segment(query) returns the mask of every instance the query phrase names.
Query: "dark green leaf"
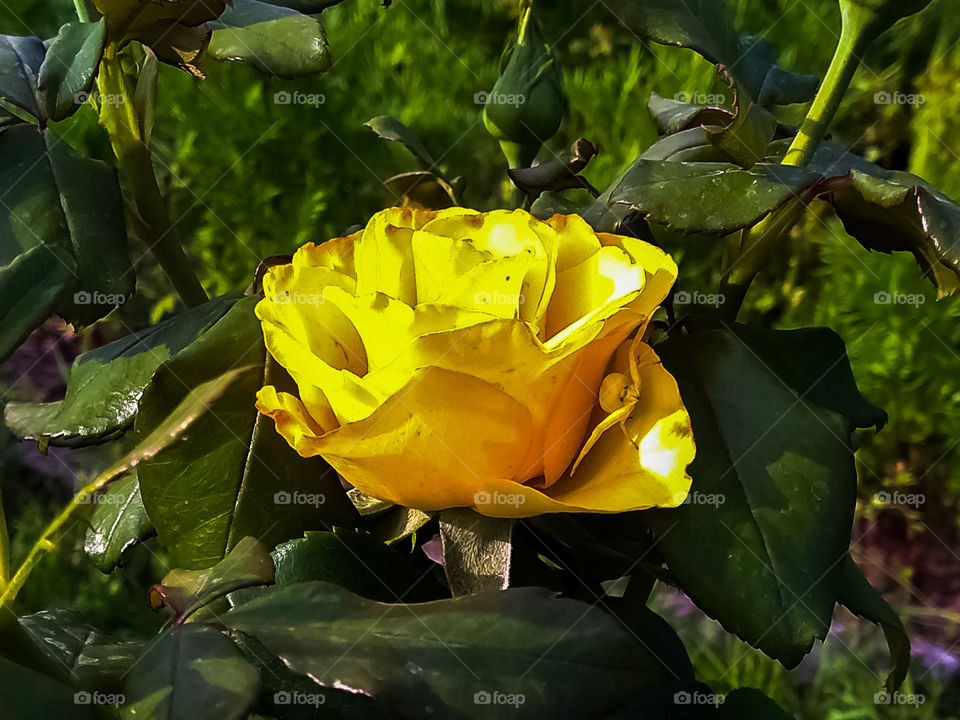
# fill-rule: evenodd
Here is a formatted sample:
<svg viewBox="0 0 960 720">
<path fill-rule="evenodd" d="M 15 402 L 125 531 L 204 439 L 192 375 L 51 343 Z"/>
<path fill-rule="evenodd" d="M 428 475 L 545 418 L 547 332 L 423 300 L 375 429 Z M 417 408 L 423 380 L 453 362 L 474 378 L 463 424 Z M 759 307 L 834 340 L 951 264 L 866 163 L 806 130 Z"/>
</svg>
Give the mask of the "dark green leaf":
<svg viewBox="0 0 960 720">
<path fill-rule="evenodd" d="M 115 693 L 121 691 L 121 679 L 132 666 L 144 643 L 133 641 L 116 641 L 104 635 L 71 610 L 45 610 L 19 619 L 32 638 L 40 643 L 53 660 L 65 668 L 74 679 L 77 685 L 88 690 L 106 693 Z"/>
<path fill-rule="evenodd" d="M 105 573 L 110 573 L 124 560 L 126 553 L 138 543 L 154 535 L 155 531 L 143 505 L 137 475 L 134 473 L 115 482 L 104 495 L 99 497 L 85 534 L 85 551 L 98 569 Z"/>
<path fill-rule="evenodd" d="M 214 31 L 206 53 L 215 59 L 225 61 L 238 60 L 250 64 L 262 72 L 278 77 L 288 78 L 321 73 L 329 69 L 332 61 L 322 24 L 318 18 L 303 14 L 280 3 L 271 4 L 257 0 L 235 0 L 233 6 L 225 11 L 211 26 Z"/>
<path fill-rule="evenodd" d="M 886 682 L 887 691 L 893 693 L 903 682 L 910 667 L 910 639 L 901 620 L 893 610 L 870 584 L 851 557 L 847 556 L 839 570 L 840 575 L 837 601 L 853 613 L 881 626 L 891 652 L 891 670 Z"/>
<path fill-rule="evenodd" d="M 22 667 L 3 657 L 0 658 L 0 720 L 50 720 L 50 718 L 69 718 L 73 720 L 94 720 L 98 717 L 92 705 L 83 703 L 84 695 L 75 694 L 73 689 L 36 671 Z"/>
<path fill-rule="evenodd" d="M 9 356 L 32 331 L 51 315 L 76 279 L 76 266 L 72 254 L 54 245 L 39 245 L 21 254 L 6 266 L 0 267 L 0 361 Z M 16 403 L 8 403 L 8 408 Z"/>
<path fill-rule="evenodd" d="M 159 365 L 174 356 L 223 315 L 237 299 L 233 296 L 224 296 L 166 319 L 144 330 L 78 356 L 71 369 L 64 401 L 43 404 L 23 403 L 8 403 L 3 414 L 7 426 L 19 437 L 31 439 L 46 438 L 51 445 L 76 447 L 101 442 L 122 432 L 133 422 L 141 395 Z"/>
<path fill-rule="evenodd" d="M 256 393 L 265 383 L 287 388 L 293 384 L 280 367 L 266 356 L 260 325 L 252 310 L 259 298 L 251 296 L 237 303 L 221 320 L 179 355 L 159 367 L 142 398 L 136 424 L 138 436 L 144 434 L 196 385 L 236 365 L 255 364 L 261 371 L 248 374 L 212 406 L 210 414 L 193 428 L 190 442 L 172 447 L 138 469 L 143 502 L 175 566 L 191 569 L 204 568 L 218 561 L 244 536 L 258 537 L 269 547 L 301 535 L 307 529 L 323 529 L 327 523 L 352 524 L 356 518 L 336 474 L 321 458 L 301 458 L 276 431 L 273 420 L 256 412 Z"/>
<path fill-rule="evenodd" d="M 814 96 L 818 83 L 816 78 L 789 73 L 779 68 L 772 47 L 760 38 L 740 37 L 731 23 L 732 14 L 724 0 L 612 0 L 608 7 L 632 32 L 662 44 L 686 47 L 694 50 L 732 75 L 735 79 L 754 100 L 764 106 L 808 101 Z"/>
<path fill-rule="evenodd" d="M 825 638 L 837 599 L 839 572 L 849 544 L 857 489 L 851 435 L 855 427 L 882 423 L 883 414 L 864 401 L 856 389 L 842 342 L 829 330 L 780 331 L 747 329 L 732 324 L 672 339 L 657 346 L 666 368 L 674 375 L 691 418 L 699 452 L 689 470 L 694 482 L 688 501 L 676 510 L 651 510 L 642 515 L 659 539 L 657 547 L 679 585 L 703 610 L 730 631 L 792 668 L 818 639 Z"/>
<path fill-rule="evenodd" d="M 63 25 L 47 51 L 46 56 L 39 70 L 38 85 L 39 96 L 46 116 L 55 121 L 62 120 L 71 115 L 79 108 L 94 81 L 102 54 L 106 35 L 106 24 L 102 19 L 93 23 L 74 22 Z"/>
<path fill-rule="evenodd" d="M 155 643 L 150 645 L 131 671 L 126 689 L 126 702 L 121 708 L 123 717 L 132 720 L 195 720 L 199 715 L 220 720 L 238 720 L 246 717 L 258 696 L 260 684 L 259 673 L 246 660 L 234 644 L 214 628 L 196 623 L 173 627 Z"/>
<path fill-rule="evenodd" d="M 681 131 L 702 126 L 726 126 L 732 122 L 734 114 L 731 110 L 721 107 L 701 106 L 662 97 L 653 92 L 648 102 L 648 108 L 653 116 L 661 135 L 671 135 Z"/>
<path fill-rule="evenodd" d="M 510 717 L 572 719 L 600 717 L 665 680 L 664 668 L 615 619 L 594 606 L 558 598 L 540 589 L 529 588 L 487 593 L 416 605 L 385 605 L 362 599 L 336 586 L 317 582 L 279 588 L 222 616 L 227 626 L 254 637 L 295 672 L 312 677 L 321 685 L 369 693 L 397 718 L 497 718 L 510 711 Z M 516 709 L 502 703 L 511 695 L 524 698 Z M 488 702 L 493 692 L 500 693 L 498 704 Z"/>
<path fill-rule="evenodd" d="M 440 535 L 443 549 L 444 568 L 452 594 L 456 596 L 485 591 L 505 590 L 509 586 L 511 559 L 513 519 L 485 517 L 467 508 L 453 508 L 441 512 L 439 518 Z"/>
<path fill-rule="evenodd" d="M 349 531 L 331 532 L 307 532 L 306 537 L 281 544 L 273 553 L 276 565 L 276 582 L 279 587 L 312 581 L 323 581 L 341 586 L 363 597 L 383 602 L 421 602 L 439 597 L 445 590 L 431 576 L 398 550 L 387 546 L 368 536 Z"/>
<path fill-rule="evenodd" d="M 732 120 L 719 127 L 708 127 L 708 137 L 712 145 L 728 158 L 744 168 L 751 168 L 767 156 L 768 148 L 777 130 L 777 121 L 774 115 L 742 93 L 738 93 L 736 114 Z"/>
<path fill-rule="evenodd" d="M 393 117 L 384 115 L 373 118 L 364 124 L 369 127 L 379 136 L 384 139 L 402 144 L 420 163 L 425 168 L 430 168 L 434 166 L 435 162 L 432 156 L 420 139 L 416 132 Z"/>
<path fill-rule="evenodd" d="M 240 589 L 272 584 L 275 577 L 275 570 L 272 558 L 260 542 L 251 537 L 245 537 L 218 563 L 204 570 L 173 570 L 165 576 L 161 584 L 153 588 L 151 601 L 154 606 L 165 606 L 173 611 L 175 621 L 179 622 L 210 603 Z"/>
<path fill-rule="evenodd" d="M 0 97 L 39 119 L 44 118 L 37 95 L 38 76 L 46 50 L 40 38 L 4 35 L 0 35 Z"/>
<path fill-rule="evenodd" d="M 772 700 L 759 690 L 752 688 L 739 688 L 724 696 L 723 701 L 713 713 L 704 714 L 704 719 L 725 720 L 793 720 L 790 716 Z"/>
<path fill-rule="evenodd" d="M 24 125 L 10 128 L 0 134 L 0 195 L 4 200 L 0 207 L 0 265 L 6 265 L 22 253 L 41 245 L 57 247 L 59 253 L 71 253 L 75 264 L 75 276 L 66 294 L 53 310 L 73 323 L 88 324 L 102 317 L 124 301 L 134 291 L 135 277 L 127 255 L 126 220 L 116 172 L 104 163 L 76 155 L 64 142 L 49 130 L 40 132 L 35 127 Z"/>
<path fill-rule="evenodd" d="M 729 163 L 705 162 L 693 163 L 640 159 L 635 161 L 623 176 L 583 213 L 586 220 L 595 227 L 610 227 L 633 213 L 639 213 L 650 222 L 681 232 L 726 234 L 756 224 L 759 220 L 817 180 L 817 176 L 804 169 L 770 164 L 758 164 L 748 170 Z M 667 139 L 680 138 L 679 133 Z"/>
</svg>

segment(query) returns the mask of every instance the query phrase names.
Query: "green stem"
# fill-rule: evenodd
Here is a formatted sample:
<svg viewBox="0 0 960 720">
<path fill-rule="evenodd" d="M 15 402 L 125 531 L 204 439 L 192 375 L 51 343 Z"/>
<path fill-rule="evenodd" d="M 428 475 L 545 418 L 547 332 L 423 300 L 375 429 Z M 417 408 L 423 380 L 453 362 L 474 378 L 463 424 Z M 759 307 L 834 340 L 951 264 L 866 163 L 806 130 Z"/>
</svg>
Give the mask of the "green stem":
<svg viewBox="0 0 960 720">
<path fill-rule="evenodd" d="M 6 523 L 4 510 L 2 500 L 0 496 L 0 591 L 1 593 L 10 580 L 10 549 L 9 536 Z"/>
<path fill-rule="evenodd" d="M 91 0 L 74 0 L 74 4 L 78 19 L 82 22 L 92 22 L 100 16 Z"/>
<path fill-rule="evenodd" d="M 146 243 L 185 305 L 192 307 L 206 302 L 208 298 L 183 248 L 165 207 L 156 177 L 149 148 L 143 141 L 140 122 L 137 116 L 133 94 L 130 90 L 115 46 L 108 46 L 101 64 L 98 79 L 101 101 L 100 119 L 109 134 L 120 173 L 132 197 L 133 204 L 148 232 Z"/>
<path fill-rule="evenodd" d="M 126 470 L 128 466 L 121 464 L 112 467 L 99 476 L 91 483 L 78 492 L 68 505 L 61 511 L 47 527 L 31 549 L 11 580 L 5 586 L 0 594 L 0 611 L 10 607 L 33 569 L 45 553 L 55 548 L 63 527 L 70 519 L 75 511 L 90 497 Z"/>
<path fill-rule="evenodd" d="M 850 4 L 842 3 L 842 28 L 839 42 L 825 77 L 795 139 L 786 153 L 782 164 L 801 167 L 807 166 L 824 138 L 860 63 L 860 56 L 870 40 L 865 31 L 870 16 L 851 8 Z"/>
</svg>

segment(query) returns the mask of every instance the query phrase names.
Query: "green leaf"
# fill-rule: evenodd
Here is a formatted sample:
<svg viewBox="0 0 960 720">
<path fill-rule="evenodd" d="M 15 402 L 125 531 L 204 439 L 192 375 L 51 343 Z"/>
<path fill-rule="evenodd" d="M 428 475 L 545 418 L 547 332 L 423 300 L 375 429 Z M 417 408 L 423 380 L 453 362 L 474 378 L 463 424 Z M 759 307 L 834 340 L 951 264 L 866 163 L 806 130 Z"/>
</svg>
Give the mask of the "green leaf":
<svg viewBox="0 0 960 720">
<path fill-rule="evenodd" d="M 175 623 L 181 622 L 199 609 L 237 590 L 271 584 L 275 578 L 275 570 L 272 557 L 259 541 L 251 537 L 245 537 L 219 562 L 209 568 L 202 570 L 175 569 L 167 574 L 160 585 L 153 587 L 150 600 L 154 606 L 165 606 L 173 611 Z"/>
<path fill-rule="evenodd" d="M 97 22 L 89 23 L 76 22 L 63 25 L 47 51 L 46 56 L 39 70 L 38 83 L 39 98 L 45 115 L 56 122 L 71 116 L 82 104 L 84 96 L 92 87 L 102 55 L 106 36 L 106 24 L 102 19 Z"/>
<path fill-rule="evenodd" d="M 364 124 L 369 127 L 380 137 L 389 141 L 398 142 L 406 148 L 420 163 L 423 168 L 428 169 L 435 165 L 435 161 L 415 131 L 391 116 L 382 115 L 373 118 Z"/>
<path fill-rule="evenodd" d="M 630 215 L 638 212 L 650 222 L 681 232 L 726 234 L 756 224 L 759 220 L 817 180 L 817 176 L 804 169 L 764 163 L 747 170 L 729 163 L 707 162 L 694 163 L 640 159 L 633 163 L 626 173 L 584 212 L 585 219 L 596 228 L 614 226 Z M 676 134 L 667 139 L 681 138 Z"/>
<path fill-rule="evenodd" d="M 370 537 L 355 532 L 338 530 L 337 532 L 308 532 L 305 537 L 282 544 L 272 553 L 276 564 L 276 582 L 279 587 L 314 581 L 322 581 L 338 585 L 368 599 L 384 602 L 419 602 L 435 599 L 445 592 L 444 588 L 408 557 L 396 549 L 387 546 Z"/>
<path fill-rule="evenodd" d="M 38 75 L 46 52 L 43 42 L 39 38 L 7 35 L 0 35 L 0 97 L 25 111 L 39 120 L 43 118 L 40 101 L 37 96 Z"/>
<path fill-rule="evenodd" d="M 199 715 L 220 720 L 239 720 L 247 716 L 258 696 L 260 685 L 259 673 L 246 660 L 234 644 L 214 628 L 196 623 L 173 627 L 155 643 L 151 644 L 132 669 L 125 692 L 127 701 L 121 708 L 122 717 L 132 720 L 195 720 Z"/>
<path fill-rule="evenodd" d="M 155 534 L 154 527 L 143 505 L 137 475 L 134 473 L 113 483 L 105 494 L 99 498 L 85 534 L 84 547 L 87 554 L 98 569 L 105 573 L 110 573 L 123 562 L 127 553 L 137 544 Z"/>
<path fill-rule="evenodd" d="M 210 414 L 193 428 L 190 441 L 168 449 L 138 468 L 143 502 L 175 566 L 192 569 L 207 567 L 221 559 L 244 536 L 258 537 L 269 547 L 303 534 L 306 529 L 323 529 L 327 523 L 350 525 L 357 519 L 336 474 L 322 458 L 301 458 L 276 431 L 274 421 L 256 411 L 256 393 L 265 383 L 291 389 L 294 383 L 266 353 L 259 321 L 252 311 L 259 299 L 252 295 L 238 302 L 220 321 L 176 357 L 158 368 L 142 398 L 135 428 L 138 436 L 144 434 L 195 386 L 235 365 L 254 364 L 260 371 L 246 375 L 212 405 Z"/>
<path fill-rule="evenodd" d="M 131 641 L 116 641 L 104 635 L 98 630 L 84 621 L 76 612 L 69 610 L 45 610 L 20 618 L 20 622 L 34 640 L 39 642 L 52 659 L 68 671 L 79 687 L 106 693 L 116 693 L 122 689 L 122 678 L 133 665 L 143 646 L 143 642 Z"/>
<path fill-rule="evenodd" d="M 881 626 L 891 652 L 891 670 L 886 682 L 886 690 L 892 693 L 902 684 L 909 670 L 911 656 L 910 647 L 910 639 L 902 622 L 895 612 L 871 585 L 851 557 L 847 556 L 839 570 L 840 575 L 838 597 L 838 602 L 855 614 Z"/>
<path fill-rule="evenodd" d="M 724 702 L 718 706 L 714 712 L 705 714 L 703 718 L 711 718 L 715 720 L 793 720 L 790 716 L 776 703 L 759 690 L 752 688 L 738 688 L 724 696 Z"/>
<path fill-rule="evenodd" d="M 0 656 L 0 676 L 3 680 L 0 684 L 0 716 L 5 720 L 48 720 L 52 718 L 69 718 L 73 720 L 94 720 L 98 717 L 93 706 L 75 702 L 76 695 L 73 689 L 41 673 L 21 666 Z"/>
<path fill-rule="evenodd" d="M 881 425 L 885 414 L 864 401 L 856 388 L 842 342 L 830 330 L 772 331 L 727 324 L 669 340 L 656 347 L 666 368 L 675 376 L 692 421 L 699 452 L 689 470 L 694 482 L 686 503 L 675 510 L 649 510 L 641 515 L 660 541 L 656 546 L 682 590 L 728 630 L 789 667 L 795 666 L 816 640 L 825 638 L 838 596 L 839 573 L 848 550 L 857 490 L 851 435 L 856 426 Z"/>
<path fill-rule="evenodd" d="M 778 67 L 772 47 L 763 39 L 751 37 L 741 38 L 732 25 L 732 14 L 724 0 L 611 0 L 609 8 L 627 28 L 636 34 L 662 44 L 691 48 L 729 73 L 755 101 L 764 106 L 805 102 L 813 98 L 818 86 L 817 78 L 787 72 Z"/>
<path fill-rule="evenodd" d="M 39 245 L 21 254 L 8 264 L 0 268 L 0 361 L 9 356 L 31 332 L 48 318 L 75 281 L 76 273 L 75 261 L 70 253 L 54 245 Z M 17 403 L 8 403 L 7 408 Z"/>
<path fill-rule="evenodd" d="M 236 301 L 235 296 L 223 296 L 197 307 L 172 316 L 144 330 L 80 355 L 71 367 L 65 400 L 48 403 L 8 403 L 4 412 L 5 422 L 14 434 L 25 439 L 45 439 L 50 445 L 74 447 L 99 443 L 114 437 L 132 424 L 141 395 L 158 367 L 181 351 L 221 317 Z"/>
<path fill-rule="evenodd" d="M 661 135 L 671 135 L 681 131 L 702 126 L 728 126 L 734 118 L 734 113 L 727 108 L 712 106 L 701 106 L 662 97 L 656 93 L 652 93 L 648 103 L 648 108 L 653 116 Z"/>
<path fill-rule="evenodd" d="M 488 518 L 466 508 L 453 508 L 441 512 L 439 518 L 440 535 L 443 549 L 444 568 L 452 594 L 456 596 L 485 591 L 505 590 L 509 586 L 511 557 L 513 520 L 502 518 Z"/>
<path fill-rule="evenodd" d="M 10 128 L 0 133 L 0 197 L 5 198 L 0 208 L 0 265 L 9 264 L 20 254 L 42 245 L 58 247 L 58 254 L 71 253 L 75 266 L 75 276 L 66 294 L 54 310 L 72 323 L 89 324 L 102 317 L 124 301 L 134 290 L 135 278 L 127 253 L 126 219 L 116 172 L 104 163 L 76 155 L 64 141 L 48 130 L 38 131 L 35 127 L 23 125 Z"/>
<path fill-rule="evenodd" d="M 777 130 L 777 121 L 774 115 L 742 93 L 737 92 L 737 112 L 731 121 L 718 128 L 707 127 L 708 137 L 712 145 L 726 157 L 744 168 L 751 168 L 767 156 L 769 146 Z"/>
<path fill-rule="evenodd" d="M 321 73 L 330 69 L 332 62 L 323 26 L 319 19 L 281 5 L 253 0 L 235 0 L 232 8 L 228 8 L 211 26 L 214 31 L 206 54 L 219 61 L 243 61 L 271 76 L 290 78 Z"/>
<path fill-rule="evenodd" d="M 558 598 L 538 588 L 513 589 L 415 605 L 385 605 L 365 600 L 335 586 L 317 582 L 278 588 L 221 616 L 227 626 L 254 637 L 295 672 L 312 677 L 318 684 L 372 695 L 391 715 L 401 719 L 502 717 L 505 708 L 516 718 L 568 718 L 601 717 L 648 689 L 660 686 L 666 677 L 663 668 L 616 619 L 588 604 Z M 494 692 L 524 697 L 517 709 L 483 702 Z"/>
</svg>

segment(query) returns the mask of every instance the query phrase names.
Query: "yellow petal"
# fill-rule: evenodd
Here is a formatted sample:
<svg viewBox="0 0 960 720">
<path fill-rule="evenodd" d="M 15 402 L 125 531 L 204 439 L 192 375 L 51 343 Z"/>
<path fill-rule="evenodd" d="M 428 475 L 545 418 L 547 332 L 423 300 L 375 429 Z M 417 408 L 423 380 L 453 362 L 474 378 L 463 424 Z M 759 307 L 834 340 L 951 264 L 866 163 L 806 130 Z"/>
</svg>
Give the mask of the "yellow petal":
<svg viewBox="0 0 960 720">
<path fill-rule="evenodd" d="M 569 268 L 580 264 L 596 253 L 601 247 L 600 241 L 592 227 L 579 215 L 563 215 L 557 214 L 545 221 L 557 234 L 559 238 L 558 253 L 556 267 L 558 274 Z"/>
<path fill-rule="evenodd" d="M 331 239 L 319 245 L 308 243 L 297 250 L 293 258 L 293 264 L 302 266 L 325 267 L 334 270 L 355 280 L 356 274 L 354 259 L 354 248 L 356 242 L 362 234 L 362 230 L 348 236 Z"/>
<path fill-rule="evenodd" d="M 436 368 L 425 368 L 415 374 L 408 384 L 365 420 L 343 425 L 321 439 L 321 454 L 348 481 L 364 493 L 409 507 L 430 510 L 474 505 L 474 494 L 489 481 L 514 476 L 519 470 L 531 441 L 529 413 L 523 406 L 488 383 L 463 374 Z M 469 408 L 469 422 L 464 419 L 463 408 Z"/>
<path fill-rule="evenodd" d="M 310 457 L 320 454 L 320 437 L 337 426 L 333 413 L 328 411 L 325 418 L 319 418 L 308 411 L 300 399 L 286 392 L 278 392 L 274 386 L 265 386 L 258 391 L 256 406 L 259 412 L 273 419 L 278 433 L 303 457 Z"/>
</svg>

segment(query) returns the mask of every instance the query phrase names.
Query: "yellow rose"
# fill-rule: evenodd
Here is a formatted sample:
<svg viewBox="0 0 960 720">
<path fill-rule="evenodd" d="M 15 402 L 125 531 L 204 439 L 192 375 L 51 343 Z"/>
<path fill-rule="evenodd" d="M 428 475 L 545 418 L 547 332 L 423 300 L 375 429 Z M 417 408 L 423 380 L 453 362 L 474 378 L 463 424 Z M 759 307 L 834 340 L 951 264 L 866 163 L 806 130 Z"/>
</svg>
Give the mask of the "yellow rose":
<svg viewBox="0 0 960 720">
<path fill-rule="evenodd" d="M 666 253 L 637 239 L 594 232 L 580 217 L 558 215 L 543 223 L 524 211 L 479 212 L 456 207 L 438 212 L 394 207 L 375 215 L 363 231 L 298 250 L 291 264 L 272 267 L 263 280 L 264 298 L 257 306 L 268 350 L 296 381 L 299 398 L 266 385 L 258 394 L 258 410 L 274 419 L 278 431 L 302 457 L 321 455 L 351 484 L 371 496 L 426 511 L 464 506 L 493 517 L 522 517 L 551 512 L 616 512 L 681 504 L 691 485 L 686 469 L 696 453 L 689 419 L 674 380 L 642 338 L 652 315 L 672 287 L 678 268 Z"/>
</svg>

